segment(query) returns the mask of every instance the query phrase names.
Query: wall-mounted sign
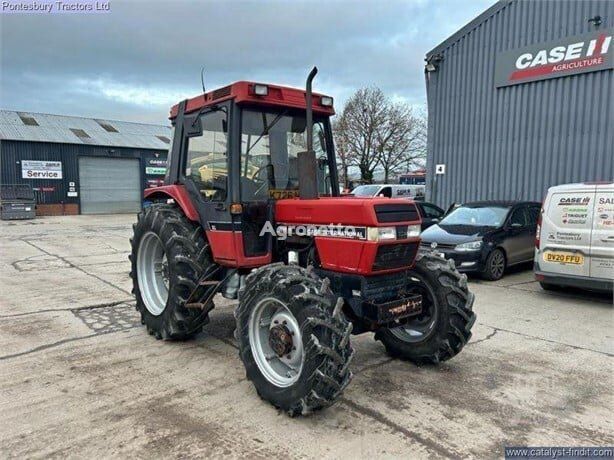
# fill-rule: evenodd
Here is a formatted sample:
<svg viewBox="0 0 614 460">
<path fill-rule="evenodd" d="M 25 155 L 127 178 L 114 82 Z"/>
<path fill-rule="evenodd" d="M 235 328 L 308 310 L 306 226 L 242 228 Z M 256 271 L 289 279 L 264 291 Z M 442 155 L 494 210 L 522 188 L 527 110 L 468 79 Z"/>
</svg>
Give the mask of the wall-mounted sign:
<svg viewBox="0 0 614 460">
<path fill-rule="evenodd" d="M 436 164 L 435 170 L 435 174 L 438 175 L 443 175 L 445 174 L 446 166 L 445 164 Z"/>
<path fill-rule="evenodd" d="M 614 45 L 612 41 L 614 29 L 603 29 L 589 33 L 561 39 L 554 41 L 533 45 L 523 48 L 502 52 L 497 55 L 495 70 L 495 87 L 501 87 L 540 80 L 560 77 L 614 68 Z"/>
<path fill-rule="evenodd" d="M 148 160 L 148 164 L 154 166 L 159 166 L 166 167 L 167 165 L 167 161 L 168 160 L 164 159 L 153 158 Z"/>
<path fill-rule="evenodd" d="M 78 196 L 78 192 L 74 191 L 68 191 L 67 194 L 68 197 L 76 197 Z"/>
<path fill-rule="evenodd" d="M 22 178 L 27 179 L 62 179 L 62 162 L 58 161 L 47 161 L 21 160 Z"/>
<path fill-rule="evenodd" d="M 165 175 L 166 173 L 166 167 L 146 167 L 146 174 L 151 175 Z"/>
</svg>

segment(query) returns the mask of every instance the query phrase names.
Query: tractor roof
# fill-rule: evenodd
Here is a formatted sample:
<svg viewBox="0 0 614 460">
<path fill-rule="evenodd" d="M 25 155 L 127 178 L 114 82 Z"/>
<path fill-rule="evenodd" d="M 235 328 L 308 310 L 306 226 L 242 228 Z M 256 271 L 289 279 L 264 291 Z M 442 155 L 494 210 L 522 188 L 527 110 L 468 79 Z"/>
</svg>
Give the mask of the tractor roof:
<svg viewBox="0 0 614 460">
<path fill-rule="evenodd" d="M 233 99 L 238 103 L 252 104 L 270 106 L 295 108 L 300 109 L 306 109 L 305 90 L 289 87 L 245 81 L 239 81 L 218 89 L 213 90 L 187 100 L 186 113 L 194 112 L 201 109 L 202 107 L 214 104 L 227 100 Z M 321 94 L 313 93 L 313 110 L 314 114 L 326 115 L 334 115 L 334 111 L 333 107 L 326 107 L 321 105 Z M 264 85 L 268 87 L 268 94 L 264 96 L 255 95 L 254 88 L 255 85 Z M 170 109 L 170 118 L 172 119 L 176 117 L 178 109 L 178 103 Z"/>
</svg>

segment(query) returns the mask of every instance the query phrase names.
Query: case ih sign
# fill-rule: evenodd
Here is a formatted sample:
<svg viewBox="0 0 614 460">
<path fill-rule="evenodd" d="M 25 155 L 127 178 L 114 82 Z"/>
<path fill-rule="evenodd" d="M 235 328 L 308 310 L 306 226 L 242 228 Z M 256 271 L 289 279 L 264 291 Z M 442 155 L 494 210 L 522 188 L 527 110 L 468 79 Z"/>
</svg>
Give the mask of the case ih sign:
<svg viewBox="0 0 614 460">
<path fill-rule="evenodd" d="M 519 49 L 504 52 L 499 54 L 496 59 L 495 82 L 496 87 L 501 87 L 540 80 L 560 77 L 614 68 L 613 37 L 613 29 L 605 29 L 590 33 L 567 38 Z"/>
</svg>

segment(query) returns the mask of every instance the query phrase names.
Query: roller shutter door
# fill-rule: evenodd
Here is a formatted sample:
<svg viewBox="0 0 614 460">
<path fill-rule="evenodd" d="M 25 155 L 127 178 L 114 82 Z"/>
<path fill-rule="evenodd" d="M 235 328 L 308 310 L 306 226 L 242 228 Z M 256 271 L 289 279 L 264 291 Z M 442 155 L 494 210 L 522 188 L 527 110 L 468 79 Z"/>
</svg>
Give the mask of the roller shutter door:
<svg viewBox="0 0 614 460">
<path fill-rule="evenodd" d="M 129 213 L 138 212 L 141 208 L 141 196 L 140 163 L 138 159 L 127 159 L 92 157 L 79 157 L 79 184 L 81 199 L 81 214 Z"/>
</svg>

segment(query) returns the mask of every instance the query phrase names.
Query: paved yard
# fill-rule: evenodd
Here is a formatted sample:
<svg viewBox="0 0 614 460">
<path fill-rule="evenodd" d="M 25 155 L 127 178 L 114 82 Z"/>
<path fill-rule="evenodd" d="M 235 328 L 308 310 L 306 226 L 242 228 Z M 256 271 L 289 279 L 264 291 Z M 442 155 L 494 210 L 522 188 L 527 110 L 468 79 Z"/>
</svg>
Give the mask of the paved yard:
<svg viewBox="0 0 614 460">
<path fill-rule="evenodd" d="M 613 347 L 614 315 L 611 298 L 574 292 L 554 294 L 541 291 L 529 271 L 516 271 L 497 283 L 473 281 L 478 317 L 472 341 L 458 357 L 437 367 L 420 367 L 388 358 L 371 334 L 355 337 L 354 379 L 337 405 L 307 418 L 290 419 L 259 399 L 244 374 L 233 337 L 232 303 L 221 299 L 204 334 L 189 343 L 160 342 L 147 335 L 134 310 L 127 257 L 133 216 L 76 216 L 0 224 L 0 457 L 126 457 L 198 456 L 263 457 L 501 457 L 503 445 L 614 445 Z"/>
</svg>

